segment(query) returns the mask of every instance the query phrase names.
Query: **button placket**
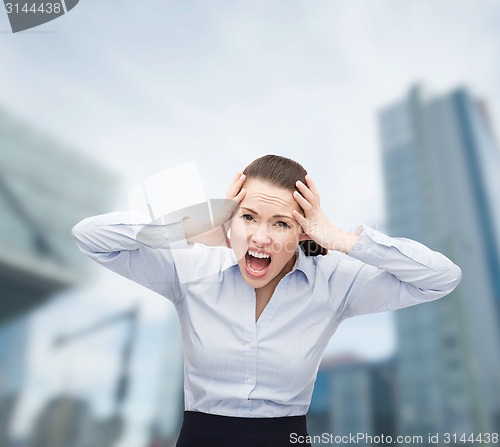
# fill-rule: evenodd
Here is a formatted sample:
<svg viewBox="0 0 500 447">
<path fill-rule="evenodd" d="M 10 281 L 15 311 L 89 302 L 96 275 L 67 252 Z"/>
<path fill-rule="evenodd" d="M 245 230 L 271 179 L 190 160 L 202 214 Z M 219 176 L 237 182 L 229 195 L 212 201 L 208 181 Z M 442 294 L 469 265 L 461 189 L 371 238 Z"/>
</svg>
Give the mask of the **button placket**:
<svg viewBox="0 0 500 447">
<path fill-rule="evenodd" d="M 244 380 L 243 378 L 246 399 L 249 400 L 250 393 L 251 393 L 255 386 L 257 377 L 257 354 L 256 350 L 257 342 L 257 331 L 255 323 L 255 294 L 254 289 L 247 285 L 245 288 L 244 307 L 245 329 L 244 352 Z"/>
</svg>

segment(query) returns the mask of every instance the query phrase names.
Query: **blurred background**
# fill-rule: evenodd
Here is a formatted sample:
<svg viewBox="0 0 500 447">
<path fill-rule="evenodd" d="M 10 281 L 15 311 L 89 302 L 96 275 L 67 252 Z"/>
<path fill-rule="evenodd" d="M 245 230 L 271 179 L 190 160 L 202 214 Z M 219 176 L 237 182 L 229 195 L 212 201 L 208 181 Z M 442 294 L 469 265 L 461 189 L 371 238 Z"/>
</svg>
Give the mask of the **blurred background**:
<svg viewBox="0 0 500 447">
<path fill-rule="evenodd" d="M 0 14 L 0 447 L 163 447 L 175 445 L 183 408 L 181 338 L 173 306 L 163 298 L 95 265 L 78 252 L 71 239 L 70 228 L 86 216 L 127 208 L 127 193 L 140 179 L 183 162 L 196 161 L 208 197 L 223 197 L 233 175 L 259 156 L 273 152 L 296 159 L 307 168 L 322 193 L 322 206 L 333 222 L 350 231 L 363 223 L 395 236 L 414 238 L 447 255 L 463 269 L 463 282 L 452 294 L 439 301 L 391 313 L 363 316 L 344 322 L 330 343 L 319 373 L 308 418 L 310 433 L 416 435 L 428 442 L 428 434 L 445 433 L 463 435 L 500 431 L 500 157 L 497 135 L 500 128 L 500 2 L 491 0 L 393 1 L 326 0 L 300 1 L 180 1 L 84 0 L 56 21 L 13 35 L 6 14 Z"/>
</svg>

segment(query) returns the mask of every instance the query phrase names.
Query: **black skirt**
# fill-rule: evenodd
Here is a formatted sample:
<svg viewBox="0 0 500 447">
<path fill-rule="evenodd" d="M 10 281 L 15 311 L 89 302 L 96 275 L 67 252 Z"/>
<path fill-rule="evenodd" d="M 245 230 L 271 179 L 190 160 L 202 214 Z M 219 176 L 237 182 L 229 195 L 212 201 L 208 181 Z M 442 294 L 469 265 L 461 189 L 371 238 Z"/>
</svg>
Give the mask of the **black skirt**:
<svg viewBox="0 0 500 447">
<path fill-rule="evenodd" d="M 287 447 L 291 446 L 310 447 L 311 445 L 307 440 L 306 416 L 293 416 L 273 418 L 245 418 L 224 416 L 190 411 L 185 411 L 181 430 L 176 447 Z"/>
</svg>

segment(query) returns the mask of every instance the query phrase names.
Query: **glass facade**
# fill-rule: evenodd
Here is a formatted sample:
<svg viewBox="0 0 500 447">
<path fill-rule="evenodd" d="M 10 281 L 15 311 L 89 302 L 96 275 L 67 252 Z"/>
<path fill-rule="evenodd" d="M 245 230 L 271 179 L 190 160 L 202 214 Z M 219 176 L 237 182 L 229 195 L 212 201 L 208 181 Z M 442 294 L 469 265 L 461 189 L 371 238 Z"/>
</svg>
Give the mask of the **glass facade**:
<svg viewBox="0 0 500 447">
<path fill-rule="evenodd" d="M 0 322 L 24 313 L 39 305 L 50 295 L 77 282 L 90 264 L 80 255 L 73 242 L 70 233 L 72 226 L 84 217 L 104 210 L 106 203 L 116 189 L 116 177 L 53 139 L 23 122 L 0 110 L 0 209 L 0 280 L 3 304 L 0 314 Z"/>
<path fill-rule="evenodd" d="M 500 358 L 498 310 L 500 270 L 498 266 L 498 217 L 500 164 L 498 151 L 482 110 L 464 88 L 441 97 L 427 98 L 420 88 L 413 88 L 405 99 L 384 109 L 379 115 L 389 233 L 393 236 L 410 237 L 446 254 L 463 269 L 462 284 L 445 299 L 396 312 L 396 320 L 399 346 L 398 377 L 399 433 L 425 436 L 429 433 L 466 433 L 491 431 L 499 428 Z"/>
<path fill-rule="evenodd" d="M 22 385 L 26 361 L 25 354 L 29 332 L 29 327 L 25 319 L 20 319 L 19 321 L 15 320 L 0 326 L 0 396 L 4 395 L 8 395 L 19 390 Z"/>
<path fill-rule="evenodd" d="M 28 365 L 26 359 L 29 346 L 30 312 L 47 302 L 57 292 L 77 284 L 89 271 L 89 262 L 77 250 L 71 236 L 71 227 L 84 217 L 104 211 L 117 188 L 117 178 L 91 161 L 85 159 L 50 137 L 0 109 L 0 297 L 2 305 L 0 312 L 0 445 L 11 445 L 9 437 L 15 411 L 22 394 Z"/>
<path fill-rule="evenodd" d="M 318 373 L 311 404 L 308 413 L 308 431 L 313 437 L 326 433 L 334 436 L 346 436 L 364 433 L 373 436 L 381 435 L 390 436 L 395 436 L 396 399 L 395 358 L 373 362 L 368 362 L 348 357 L 334 357 L 323 361 Z"/>
</svg>

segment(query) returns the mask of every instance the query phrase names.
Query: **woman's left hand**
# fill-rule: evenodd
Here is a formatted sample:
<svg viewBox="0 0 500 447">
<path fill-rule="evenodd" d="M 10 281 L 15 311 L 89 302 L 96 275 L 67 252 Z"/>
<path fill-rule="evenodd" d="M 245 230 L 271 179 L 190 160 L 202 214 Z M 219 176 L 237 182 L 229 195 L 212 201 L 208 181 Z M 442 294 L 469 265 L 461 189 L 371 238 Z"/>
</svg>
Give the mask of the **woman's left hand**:
<svg viewBox="0 0 500 447">
<path fill-rule="evenodd" d="M 324 213 L 320 206 L 320 198 L 319 191 L 308 174 L 305 178 L 307 185 L 298 180 L 296 185 L 299 192 L 295 191 L 293 194 L 295 200 L 304 211 L 304 216 L 294 209 L 292 215 L 302 228 L 305 234 L 301 236 L 301 240 L 313 240 L 324 248 L 331 250 L 337 250 L 346 253 L 350 250 L 360 236 L 353 233 L 349 233 L 342 230 L 332 223 L 330 221 Z"/>
</svg>

